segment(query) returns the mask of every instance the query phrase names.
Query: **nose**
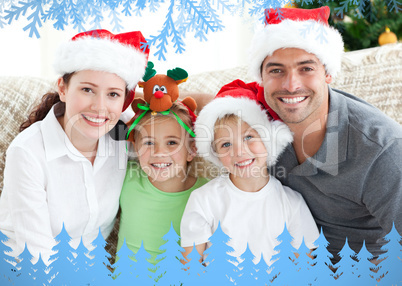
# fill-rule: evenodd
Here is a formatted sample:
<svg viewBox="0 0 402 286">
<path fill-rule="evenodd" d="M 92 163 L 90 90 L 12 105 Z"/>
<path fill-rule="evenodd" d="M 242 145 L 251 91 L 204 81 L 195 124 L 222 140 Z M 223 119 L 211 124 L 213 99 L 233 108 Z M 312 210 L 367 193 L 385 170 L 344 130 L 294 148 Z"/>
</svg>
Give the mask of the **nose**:
<svg viewBox="0 0 402 286">
<path fill-rule="evenodd" d="M 238 142 L 238 144 L 236 144 L 235 149 L 236 154 L 234 154 L 238 157 L 239 157 L 243 156 L 246 152 L 246 144 L 243 142 Z"/>
<path fill-rule="evenodd" d="M 92 108 L 93 110 L 98 111 L 102 111 L 106 110 L 106 96 L 102 95 L 97 95 L 93 97 Z"/>
<path fill-rule="evenodd" d="M 156 156 L 160 157 L 165 156 L 167 152 L 164 147 L 165 146 L 158 145 L 160 144 L 155 144 L 153 147 L 153 155 Z"/>
<path fill-rule="evenodd" d="M 161 91 L 156 91 L 154 94 L 154 96 L 158 99 L 162 98 L 164 95 L 165 94 Z"/>
<path fill-rule="evenodd" d="M 288 72 L 284 80 L 283 84 L 283 88 L 290 92 L 294 92 L 301 88 L 301 83 L 300 76 L 294 71 L 290 71 L 292 72 Z"/>
</svg>

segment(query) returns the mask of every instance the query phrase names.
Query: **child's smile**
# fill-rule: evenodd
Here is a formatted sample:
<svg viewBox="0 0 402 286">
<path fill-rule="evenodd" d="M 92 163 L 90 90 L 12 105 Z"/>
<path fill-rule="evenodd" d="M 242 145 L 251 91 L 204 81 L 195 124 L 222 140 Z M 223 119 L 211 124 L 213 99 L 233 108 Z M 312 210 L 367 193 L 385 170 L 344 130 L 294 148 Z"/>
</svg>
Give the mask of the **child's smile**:
<svg viewBox="0 0 402 286">
<path fill-rule="evenodd" d="M 173 164 L 171 163 L 151 163 L 151 166 L 158 169 L 163 169 L 171 166 Z"/>
<path fill-rule="evenodd" d="M 254 163 L 255 159 L 253 158 L 254 159 L 244 160 L 240 162 L 235 163 L 235 166 L 240 168 L 244 168 L 250 166 Z"/>
<path fill-rule="evenodd" d="M 223 124 L 216 127 L 214 139 L 214 146 L 218 157 L 224 168 L 230 173 L 230 177 L 234 183 L 240 180 L 249 182 L 253 181 L 253 183 L 260 180 L 268 180 L 267 161 L 267 152 L 265 146 L 256 130 L 251 127 L 245 122 L 241 120 L 233 119 L 235 120 L 229 120 Z"/>
<path fill-rule="evenodd" d="M 193 153 L 190 149 L 189 138 L 187 133 L 179 124 L 176 120 L 167 116 L 163 119 L 153 121 L 152 116 L 150 122 L 142 126 L 138 131 L 138 136 L 136 136 L 134 145 L 141 167 L 148 176 L 152 184 L 159 189 L 163 190 L 162 185 L 184 181 L 187 175 L 187 165 L 193 158 Z"/>
</svg>

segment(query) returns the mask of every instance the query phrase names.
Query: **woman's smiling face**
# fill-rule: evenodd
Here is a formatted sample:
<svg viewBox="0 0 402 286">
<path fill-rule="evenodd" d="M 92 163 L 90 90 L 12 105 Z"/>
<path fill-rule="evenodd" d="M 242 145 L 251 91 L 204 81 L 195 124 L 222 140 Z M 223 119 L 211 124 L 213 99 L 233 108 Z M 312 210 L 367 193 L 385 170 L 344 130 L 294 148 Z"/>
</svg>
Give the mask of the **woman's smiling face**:
<svg viewBox="0 0 402 286">
<path fill-rule="evenodd" d="M 65 85 L 62 79 L 59 79 L 58 84 L 60 98 L 66 105 L 65 113 L 62 122 L 62 126 L 66 133 L 72 143 L 82 140 L 96 141 L 112 129 L 116 124 L 121 114 L 125 98 L 126 85 L 125 81 L 115 74 L 106 72 L 89 70 L 85 70 L 74 73 L 70 80 L 68 85 Z"/>
</svg>

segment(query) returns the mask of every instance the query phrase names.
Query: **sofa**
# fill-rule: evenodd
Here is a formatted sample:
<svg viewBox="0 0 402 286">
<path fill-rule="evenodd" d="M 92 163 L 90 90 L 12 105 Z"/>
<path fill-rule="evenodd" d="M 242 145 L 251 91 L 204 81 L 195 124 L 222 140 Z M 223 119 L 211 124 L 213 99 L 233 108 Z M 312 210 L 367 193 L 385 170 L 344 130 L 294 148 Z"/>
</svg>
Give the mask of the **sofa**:
<svg viewBox="0 0 402 286">
<path fill-rule="evenodd" d="M 345 53 L 342 60 L 342 71 L 330 86 L 353 94 L 371 103 L 402 125 L 402 43 Z M 0 195 L 3 188 L 3 180 L 5 153 L 10 143 L 18 133 L 20 124 L 24 121 L 32 108 L 39 102 L 42 95 L 55 88 L 55 82 L 37 77 L 0 77 L 0 123 L 2 129 L 0 139 Z M 225 70 L 205 72 L 189 76 L 188 81 L 180 85 L 181 93 L 185 96 L 190 94 L 195 96 L 198 105 L 197 112 L 217 93 L 222 86 L 236 79 L 241 79 L 246 82 L 251 82 L 252 78 L 247 75 L 247 67 L 243 66 Z M 108 244 L 105 248 L 111 255 L 110 260 L 112 264 L 116 253 L 117 237 L 119 226 L 119 214 L 113 230 L 107 240 Z"/>
<path fill-rule="evenodd" d="M 385 46 L 344 53 L 342 61 L 342 71 L 330 86 L 353 94 L 371 103 L 402 125 L 402 43 L 383 45 Z M 55 82 L 37 77 L 0 77 L 0 125 L 2 130 L 0 137 L 0 194 L 3 187 L 3 180 L 5 153 L 10 143 L 17 134 L 21 123 L 25 120 L 30 111 L 40 100 L 43 94 L 55 88 Z M 217 93 L 222 86 L 236 79 L 241 79 L 246 82 L 254 81 L 247 75 L 247 67 L 242 66 L 224 70 L 206 72 L 190 75 L 187 81 L 179 86 L 183 94 L 194 93 L 200 109 Z"/>
</svg>

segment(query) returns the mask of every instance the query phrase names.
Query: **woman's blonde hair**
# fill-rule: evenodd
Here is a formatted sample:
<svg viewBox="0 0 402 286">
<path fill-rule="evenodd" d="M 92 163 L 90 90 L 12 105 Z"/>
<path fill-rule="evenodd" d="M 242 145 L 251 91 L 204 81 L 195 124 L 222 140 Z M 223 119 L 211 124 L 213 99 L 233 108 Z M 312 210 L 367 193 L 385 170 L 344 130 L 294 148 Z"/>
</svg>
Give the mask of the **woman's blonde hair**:
<svg viewBox="0 0 402 286">
<path fill-rule="evenodd" d="M 129 135 L 128 140 L 134 143 L 138 138 L 142 126 L 165 120 L 168 118 L 171 118 L 177 121 L 175 114 L 181 119 L 183 123 L 187 126 L 193 131 L 194 127 L 193 124 L 192 119 L 188 110 L 182 103 L 178 102 L 174 102 L 169 110 L 171 111 L 167 114 L 163 114 L 159 112 L 153 115 L 151 111 L 147 111 L 138 112 L 132 120 L 133 121 L 140 116 L 145 112 L 146 113 L 140 120 Z M 188 163 L 187 168 L 187 175 L 195 177 L 203 177 L 210 178 L 214 177 L 209 172 L 210 167 L 208 167 L 208 163 L 203 159 L 196 154 L 192 161 Z M 185 146 L 188 149 L 191 142 L 194 142 L 194 138 L 188 133 L 190 132 L 185 131 L 186 141 L 187 139 L 190 144 Z M 186 149 L 190 152 L 192 150 Z"/>
</svg>

